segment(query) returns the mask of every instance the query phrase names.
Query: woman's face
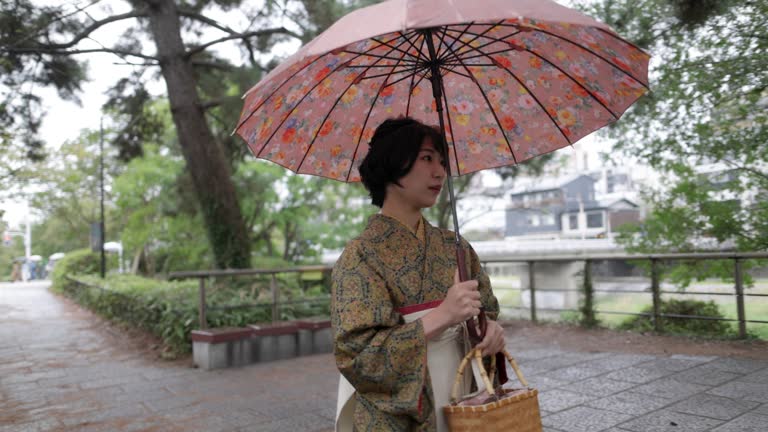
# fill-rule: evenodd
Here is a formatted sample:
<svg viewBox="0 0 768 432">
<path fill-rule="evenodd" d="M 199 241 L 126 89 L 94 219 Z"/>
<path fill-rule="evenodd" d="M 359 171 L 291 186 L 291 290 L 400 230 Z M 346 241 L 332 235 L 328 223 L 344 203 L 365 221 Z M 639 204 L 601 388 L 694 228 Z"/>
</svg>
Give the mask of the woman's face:
<svg viewBox="0 0 768 432">
<path fill-rule="evenodd" d="M 387 185 L 387 199 L 393 198 L 405 205 L 419 209 L 430 207 L 434 205 L 441 191 L 446 174 L 442 156 L 435 148 L 430 138 L 425 138 L 416 160 L 408 173 L 398 181 L 402 187 L 395 184 Z"/>
</svg>

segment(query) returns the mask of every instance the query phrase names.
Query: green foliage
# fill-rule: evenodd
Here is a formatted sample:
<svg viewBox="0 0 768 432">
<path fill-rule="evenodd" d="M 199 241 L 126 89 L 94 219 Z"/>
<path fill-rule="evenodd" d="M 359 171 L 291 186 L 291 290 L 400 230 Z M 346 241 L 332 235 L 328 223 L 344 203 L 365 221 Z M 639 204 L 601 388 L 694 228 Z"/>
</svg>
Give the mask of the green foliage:
<svg viewBox="0 0 768 432">
<path fill-rule="evenodd" d="M 100 270 L 100 255 L 91 251 L 90 249 L 81 249 L 69 252 L 62 259 L 57 262 L 51 275 L 52 285 L 52 289 L 57 292 L 64 292 L 69 283 L 66 276 L 75 277 L 81 275 L 98 274 Z"/>
<path fill-rule="evenodd" d="M 647 163 L 659 173 L 660 189 L 647 191 L 645 198 L 652 210 L 642 225 L 627 229 L 619 239 L 629 252 L 689 252 L 724 248 L 739 251 L 768 250 L 768 109 L 768 27 L 764 25 L 768 10 L 768 2 L 743 0 L 604 0 L 586 8 L 589 13 L 613 26 L 619 33 L 649 50 L 653 57 L 650 74 L 652 92 L 633 107 L 608 132 L 616 141 L 613 154 L 623 154 Z M 681 279 L 715 276 L 725 278 L 730 272 L 727 266 L 707 266 L 707 272 L 700 266 L 688 267 L 689 275 Z"/>
<path fill-rule="evenodd" d="M 79 303 L 109 319 L 148 331 L 158 336 L 177 354 L 191 351 L 190 331 L 198 327 L 198 281 L 192 280 L 175 282 L 152 279 L 129 275 L 111 275 L 104 280 L 94 276 L 79 276 L 72 280 L 60 278 L 59 290 Z M 208 286 L 207 295 L 208 314 L 207 322 L 210 327 L 239 326 L 271 321 L 271 305 L 249 294 L 246 283 L 241 279 L 236 283 L 230 283 L 234 280 L 218 281 Z M 281 319 L 291 319 L 314 316 L 328 316 L 329 301 L 327 297 L 317 301 L 291 291 L 286 281 L 281 281 L 280 286 L 285 295 L 281 297 L 281 301 L 294 301 L 281 307 Z"/>
<path fill-rule="evenodd" d="M 663 331 L 667 333 L 703 336 L 726 337 L 735 335 L 731 327 L 726 321 L 663 317 L 661 320 Z M 683 300 L 671 299 L 662 301 L 660 307 L 660 314 L 685 315 L 691 315 L 714 318 L 725 318 L 717 305 L 713 301 Z M 620 329 L 646 332 L 655 330 L 651 316 L 639 316 L 628 319 L 620 325 Z M 642 313 L 652 314 L 654 309 L 651 305 L 643 309 Z"/>
</svg>

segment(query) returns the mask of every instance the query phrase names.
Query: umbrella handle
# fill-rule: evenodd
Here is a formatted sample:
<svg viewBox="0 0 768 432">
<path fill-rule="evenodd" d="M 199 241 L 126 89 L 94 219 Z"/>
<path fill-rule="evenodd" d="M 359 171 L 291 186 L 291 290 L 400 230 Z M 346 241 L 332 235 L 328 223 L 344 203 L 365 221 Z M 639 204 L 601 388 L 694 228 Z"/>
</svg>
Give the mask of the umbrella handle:
<svg viewBox="0 0 768 432">
<path fill-rule="evenodd" d="M 485 336 L 487 328 L 487 317 L 482 307 L 481 306 L 479 316 L 468 319 L 466 322 L 470 340 L 473 346 L 480 342 Z M 460 281 L 465 281 L 469 280 L 469 276 L 467 272 L 466 259 L 465 251 L 460 244 L 456 244 L 456 255 Z"/>
<path fill-rule="evenodd" d="M 479 316 L 468 319 L 466 322 L 470 345 L 473 347 L 482 341 L 486 334 L 487 330 L 487 317 L 482 306 L 478 315 Z M 464 251 L 460 243 L 456 243 L 456 255 L 460 281 L 464 281 L 469 280 L 469 276 L 467 272 L 466 260 Z M 508 378 L 505 367 L 501 366 L 498 369 L 498 374 L 499 384 L 501 385 L 507 382 Z M 496 354 L 497 365 L 504 365 L 504 354 L 500 352 Z"/>
</svg>

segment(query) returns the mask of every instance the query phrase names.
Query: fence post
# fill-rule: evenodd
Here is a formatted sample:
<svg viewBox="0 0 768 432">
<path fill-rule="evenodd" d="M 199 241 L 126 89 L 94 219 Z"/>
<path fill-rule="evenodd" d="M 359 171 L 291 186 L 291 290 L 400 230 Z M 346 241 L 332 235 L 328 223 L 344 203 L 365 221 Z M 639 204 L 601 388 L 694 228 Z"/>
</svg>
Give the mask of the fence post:
<svg viewBox="0 0 768 432">
<path fill-rule="evenodd" d="M 735 270 L 735 285 L 737 309 L 739 331 L 738 332 L 739 338 L 743 339 L 747 337 L 746 329 L 743 287 L 743 270 L 741 258 L 734 258 Z"/>
<path fill-rule="evenodd" d="M 199 281 L 199 325 L 200 329 L 207 329 L 206 305 L 205 278 L 201 277 Z"/>
<path fill-rule="evenodd" d="M 272 321 L 276 323 L 279 319 L 278 298 L 279 298 L 277 281 L 275 273 L 271 273 L 271 279 L 270 286 L 272 297 Z"/>
<path fill-rule="evenodd" d="M 654 331 L 662 333 L 663 329 L 660 310 L 661 308 L 661 301 L 660 284 L 659 263 L 657 258 L 651 258 L 651 283 L 653 306 L 653 315 Z"/>
<path fill-rule="evenodd" d="M 531 321 L 535 322 L 537 321 L 536 310 L 536 303 L 535 276 L 534 261 L 528 261 L 529 277 L 529 281 L 530 303 L 530 307 Z"/>
<path fill-rule="evenodd" d="M 583 286 L 584 302 L 582 308 L 582 326 L 589 327 L 594 327 L 597 323 L 594 311 L 593 297 L 594 297 L 592 281 L 592 260 L 586 259 L 584 265 L 584 277 Z"/>
</svg>

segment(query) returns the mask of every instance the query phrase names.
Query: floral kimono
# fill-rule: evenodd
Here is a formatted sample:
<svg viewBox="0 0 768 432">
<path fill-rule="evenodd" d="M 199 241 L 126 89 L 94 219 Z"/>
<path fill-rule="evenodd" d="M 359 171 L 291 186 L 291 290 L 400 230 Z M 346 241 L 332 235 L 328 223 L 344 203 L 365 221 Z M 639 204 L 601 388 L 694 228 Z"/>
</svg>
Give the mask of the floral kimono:
<svg viewBox="0 0 768 432">
<path fill-rule="evenodd" d="M 378 214 L 370 217 L 367 227 L 360 236 L 348 244 L 333 270 L 333 300 L 331 310 L 336 363 L 342 375 L 339 406 L 337 410 L 337 430 L 351 430 L 351 425 L 339 425 L 345 400 L 341 400 L 343 383 L 355 392 L 349 401 L 353 403 L 347 414 L 347 423 L 353 423 L 354 431 L 437 431 L 443 429 L 441 407 L 436 405 L 432 375 L 440 375 L 441 393 L 448 393 L 457 370 L 430 371 L 428 367 L 428 345 L 421 320 L 412 318 L 423 316 L 430 308 L 439 305 L 454 282 L 454 273 L 457 267 L 455 255 L 455 238 L 453 232 L 430 226 L 423 217 L 416 233 L 394 218 Z M 466 261 L 471 279 L 478 280 L 482 304 L 489 318 L 497 319 L 498 303 L 491 290 L 489 279 L 483 270 L 476 254 L 468 243 L 462 240 L 467 256 Z M 447 400 L 448 395 L 444 394 L 436 401 Z"/>
</svg>

